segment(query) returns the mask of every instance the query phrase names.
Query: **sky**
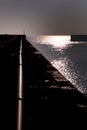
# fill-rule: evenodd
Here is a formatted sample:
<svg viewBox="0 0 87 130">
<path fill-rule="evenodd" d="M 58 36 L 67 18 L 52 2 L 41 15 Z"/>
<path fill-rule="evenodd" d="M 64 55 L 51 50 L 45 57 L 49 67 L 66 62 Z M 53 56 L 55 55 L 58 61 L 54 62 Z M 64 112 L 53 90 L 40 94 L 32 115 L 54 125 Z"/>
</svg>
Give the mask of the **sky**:
<svg viewBox="0 0 87 130">
<path fill-rule="evenodd" d="M 41 34 L 48 35 L 58 35 L 81 34 L 87 34 L 87 0 L 0 0 L 0 33 L 17 33 L 19 34 L 24 33 L 30 35 L 39 35 L 37 34 L 43 35 Z"/>
</svg>

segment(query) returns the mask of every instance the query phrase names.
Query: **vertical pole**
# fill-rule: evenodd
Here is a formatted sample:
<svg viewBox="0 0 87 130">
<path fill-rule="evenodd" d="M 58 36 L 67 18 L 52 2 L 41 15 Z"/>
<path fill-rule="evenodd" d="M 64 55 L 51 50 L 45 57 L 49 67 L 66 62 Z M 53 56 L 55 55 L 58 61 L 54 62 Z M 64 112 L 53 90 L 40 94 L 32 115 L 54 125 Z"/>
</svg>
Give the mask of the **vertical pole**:
<svg viewBox="0 0 87 130">
<path fill-rule="evenodd" d="M 18 79 L 19 77 L 18 86 L 18 107 L 17 120 L 17 130 L 22 130 L 22 114 L 23 100 L 23 80 L 22 67 L 22 39 L 21 37 L 20 45 L 19 58 L 19 74 Z"/>
</svg>

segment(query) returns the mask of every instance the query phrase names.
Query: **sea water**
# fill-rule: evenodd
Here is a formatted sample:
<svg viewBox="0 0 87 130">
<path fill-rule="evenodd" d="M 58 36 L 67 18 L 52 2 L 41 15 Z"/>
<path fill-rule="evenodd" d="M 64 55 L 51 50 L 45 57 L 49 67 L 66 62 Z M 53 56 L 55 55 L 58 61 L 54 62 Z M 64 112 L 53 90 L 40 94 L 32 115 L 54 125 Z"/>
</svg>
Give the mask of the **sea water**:
<svg viewBox="0 0 87 130">
<path fill-rule="evenodd" d="M 26 38 L 32 43 L 34 47 L 42 53 L 51 63 L 59 72 L 75 86 L 81 93 L 86 94 L 87 94 L 87 42 L 81 42 L 77 41 L 77 42 L 72 41 L 71 43 L 71 36 L 67 35 L 61 35 L 63 36 L 57 35 L 56 36 L 50 35 L 46 35 L 42 36 L 38 36 L 28 37 Z"/>
</svg>

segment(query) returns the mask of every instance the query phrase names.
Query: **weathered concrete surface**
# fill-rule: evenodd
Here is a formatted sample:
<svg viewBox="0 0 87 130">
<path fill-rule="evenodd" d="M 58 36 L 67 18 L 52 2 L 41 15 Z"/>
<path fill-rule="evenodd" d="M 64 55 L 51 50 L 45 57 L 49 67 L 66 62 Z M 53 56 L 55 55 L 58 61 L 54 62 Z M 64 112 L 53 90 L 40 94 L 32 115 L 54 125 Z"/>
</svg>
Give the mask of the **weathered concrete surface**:
<svg viewBox="0 0 87 130">
<path fill-rule="evenodd" d="M 79 125 L 80 126 L 87 127 L 85 118 L 87 115 L 87 99 L 79 92 L 78 92 L 76 88 L 59 73 L 35 48 L 27 41 L 25 39 L 23 42 L 23 65 L 24 85 L 24 108 L 23 125 L 23 129 L 26 130 L 30 129 L 37 130 L 50 130 L 51 128 L 54 129 L 71 129 L 71 127 L 74 128 Z"/>
<path fill-rule="evenodd" d="M 74 129 L 79 126 L 83 126 L 82 130 L 87 128 L 86 121 L 85 117 L 87 117 L 87 98 L 79 92 L 77 91 L 75 87 L 60 74 L 34 47 L 22 36 L 23 38 L 23 88 L 24 92 L 23 93 L 24 97 L 23 102 L 23 130 L 42 130 L 59 129 L 71 129 L 71 127 Z M 0 116 L 1 119 L 3 124 L 3 130 L 5 125 L 6 129 L 12 130 L 16 130 L 17 120 L 17 93 L 18 87 L 17 89 L 18 79 L 18 74 L 19 54 L 19 50 L 21 35 L 0 35 L 0 84 L 2 97 L 1 98 L 1 111 L 3 114 L 4 119 Z"/>
<path fill-rule="evenodd" d="M 18 69 L 19 55 L 18 57 L 19 53 L 18 55 L 19 51 L 19 48 L 20 36 L 12 35 L 0 35 L 0 93 L 1 97 L 0 108 L 1 112 L 0 117 L 1 122 L 0 129 L 16 130 L 16 118 L 17 120 L 16 116 L 17 112 L 16 114 L 17 108 L 17 83 Z"/>
</svg>

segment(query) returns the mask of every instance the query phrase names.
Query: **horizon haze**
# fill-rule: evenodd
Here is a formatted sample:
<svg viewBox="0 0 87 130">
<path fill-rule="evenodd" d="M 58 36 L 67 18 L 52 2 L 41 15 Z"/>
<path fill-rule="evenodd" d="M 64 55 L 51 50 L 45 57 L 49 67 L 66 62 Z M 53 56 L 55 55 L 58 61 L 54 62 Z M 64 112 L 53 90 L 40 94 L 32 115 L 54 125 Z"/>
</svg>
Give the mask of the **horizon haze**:
<svg viewBox="0 0 87 130">
<path fill-rule="evenodd" d="M 85 0 L 44 0 L 35 0 L 37 1 L 31 0 L 0 0 L 0 32 L 1 34 L 4 33 L 14 34 L 15 33 L 19 34 L 24 33 L 28 35 L 63 35 L 80 34 L 87 34 L 87 25 L 86 27 L 87 21 L 87 1 Z"/>
</svg>

